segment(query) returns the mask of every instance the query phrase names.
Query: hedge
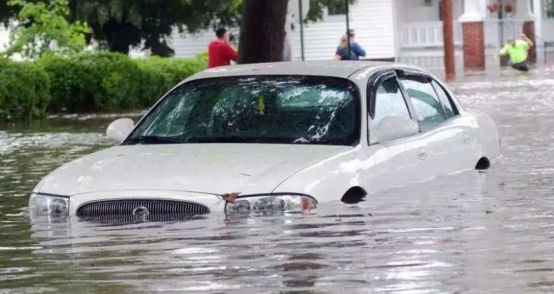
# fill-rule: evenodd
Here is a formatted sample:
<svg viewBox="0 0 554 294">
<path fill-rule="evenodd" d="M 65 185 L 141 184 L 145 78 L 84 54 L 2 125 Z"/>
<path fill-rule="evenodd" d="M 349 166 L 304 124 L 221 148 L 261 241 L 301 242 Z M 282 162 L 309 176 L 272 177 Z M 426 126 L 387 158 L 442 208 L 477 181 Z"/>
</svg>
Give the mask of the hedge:
<svg viewBox="0 0 554 294">
<path fill-rule="evenodd" d="M 46 109 L 49 113 L 71 112 L 106 112 L 131 110 L 148 107 L 162 95 L 180 81 L 193 74 L 206 68 L 206 63 L 203 58 L 181 59 L 152 57 L 138 60 L 132 59 L 125 55 L 114 53 L 87 53 L 67 57 L 55 56 L 46 56 L 33 63 L 17 63 L 9 61 L 1 61 L 0 76 L 0 119 L 8 118 L 8 112 L 13 119 L 39 118 L 43 117 Z M 23 95 L 18 94 L 20 88 L 28 92 Z"/>
<path fill-rule="evenodd" d="M 35 64 L 27 62 L 15 62 L 0 58 L 0 120 L 42 118 L 46 116 L 46 111 L 50 98 L 50 82 L 47 73 L 40 67 Z"/>
<path fill-rule="evenodd" d="M 161 95 L 169 90 L 185 78 L 206 68 L 207 64 L 205 60 L 201 58 L 189 59 L 171 59 L 156 57 L 152 57 L 150 58 L 136 61 L 137 64 L 142 73 L 141 84 L 141 100 L 142 105 L 146 106 L 150 105 L 160 97 Z"/>
</svg>

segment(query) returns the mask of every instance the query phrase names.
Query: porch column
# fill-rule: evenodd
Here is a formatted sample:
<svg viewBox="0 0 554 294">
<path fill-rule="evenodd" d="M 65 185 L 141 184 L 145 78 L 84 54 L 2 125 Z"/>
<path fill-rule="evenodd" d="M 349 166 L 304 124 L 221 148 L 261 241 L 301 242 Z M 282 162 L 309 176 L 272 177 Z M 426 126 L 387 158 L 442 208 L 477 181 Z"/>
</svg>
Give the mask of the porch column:
<svg viewBox="0 0 554 294">
<path fill-rule="evenodd" d="M 529 54 L 529 59 L 528 59 L 531 63 L 535 63 L 537 58 L 536 53 L 537 52 L 536 47 L 535 27 L 534 16 L 531 10 L 531 4 L 530 0 L 517 0 L 516 13 L 514 18 L 518 20 L 522 20 L 523 24 L 522 31 L 528 38 L 532 40 L 535 45 L 530 49 Z M 542 7 L 538 7 L 539 10 Z"/>
<path fill-rule="evenodd" d="M 476 0 L 464 0 L 464 14 L 458 19 L 462 23 L 463 37 L 463 45 L 464 69 L 469 70 L 485 70 L 485 57 L 484 34 L 484 17 L 481 11 L 487 7 L 482 7 L 482 1 Z"/>
<path fill-rule="evenodd" d="M 540 0 L 533 0 L 533 8 L 534 22 L 535 36 L 542 36 L 543 34 L 542 24 L 543 18 L 543 10 L 542 1 Z M 544 52 L 544 40 L 540 39 L 541 40 L 536 40 L 536 46 L 535 50 L 537 55 L 537 62 L 539 62 L 539 59 L 543 58 L 544 55 L 540 55 L 540 52 Z"/>
</svg>

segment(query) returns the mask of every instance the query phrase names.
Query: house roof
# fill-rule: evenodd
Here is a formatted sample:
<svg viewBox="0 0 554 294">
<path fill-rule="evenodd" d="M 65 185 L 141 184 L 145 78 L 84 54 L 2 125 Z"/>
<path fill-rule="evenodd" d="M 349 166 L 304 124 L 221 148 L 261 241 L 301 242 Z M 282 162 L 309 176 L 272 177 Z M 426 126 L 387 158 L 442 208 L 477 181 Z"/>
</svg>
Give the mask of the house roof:
<svg viewBox="0 0 554 294">
<path fill-rule="evenodd" d="M 286 62 L 264 63 L 236 65 L 212 68 L 191 76 L 188 80 L 219 77 L 234 76 L 257 75 L 299 75 L 328 76 L 346 78 L 359 71 L 365 69 L 370 69 L 388 65 L 391 66 L 395 63 L 387 62 L 353 61 L 324 61 L 302 62 L 298 61 L 296 62 Z"/>
</svg>

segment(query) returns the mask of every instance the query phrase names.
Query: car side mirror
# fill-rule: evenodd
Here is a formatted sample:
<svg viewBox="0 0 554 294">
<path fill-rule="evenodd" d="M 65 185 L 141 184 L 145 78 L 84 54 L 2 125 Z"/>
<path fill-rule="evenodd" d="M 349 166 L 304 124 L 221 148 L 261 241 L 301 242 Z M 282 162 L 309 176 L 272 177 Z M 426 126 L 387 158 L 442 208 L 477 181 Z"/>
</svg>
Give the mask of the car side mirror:
<svg viewBox="0 0 554 294">
<path fill-rule="evenodd" d="M 107 137 L 120 143 L 124 141 L 134 128 L 134 123 L 132 119 L 126 118 L 120 118 L 110 123 L 107 129 L 106 134 Z"/>
<path fill-rule="evenodd" d="M 417 122 L 411 119 L 403 117 L 397 116 L 389 116 L 381 119 L 377 126 L 374 128 L 376 136 L 379 142 L 383 143 L 397 139 L 414 135 L 419 132 L 419 126 Z"/>
</svg>

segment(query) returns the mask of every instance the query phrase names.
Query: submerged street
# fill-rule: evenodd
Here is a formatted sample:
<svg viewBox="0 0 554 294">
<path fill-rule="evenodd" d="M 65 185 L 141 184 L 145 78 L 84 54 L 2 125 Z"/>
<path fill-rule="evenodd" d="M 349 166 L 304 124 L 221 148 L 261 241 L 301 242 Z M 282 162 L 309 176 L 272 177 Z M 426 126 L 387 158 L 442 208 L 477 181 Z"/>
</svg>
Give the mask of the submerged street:
<svg viewBox="0 0 554 294">
<path fill-rule="evenodd" d="M 42 177 L 63 163 L 112 145 L 103 135 L 112 117 L 91 116 L 54 118 L 29 125 L 3 126 L 0 130 L 0 293 L 67 292 L 117 292 L 192 291 L 259 293 L 264 292 L 347 292 L 356 293 L 402 291 L 413 293 L 460 292 L 527 293 L 554 291 L 554 156 L 551 151 L 554 144 L 554 68 L 542 68 L 523 75 L 510 70 L 466 76 L 449 84 L 464 107 L 489 113 L 496 122 L 502 137 L 503 157 L 499 165 L 484 173 L 473 171 L 442 177 L 430 182 L 370 195 L 361 204 L 347 205 L 338 202 L 321 204 L 312 214 L 303 214 L 226 218 L 222 213 L 187 221 L 167 223 L 159 222 L 117 225 L 81 221 L 73 217 L 67 222 L 31 222 L 27 212 L 28 194 Z"/>
</svg>

